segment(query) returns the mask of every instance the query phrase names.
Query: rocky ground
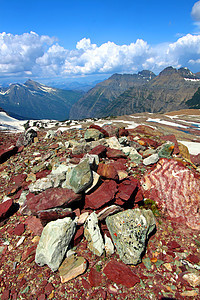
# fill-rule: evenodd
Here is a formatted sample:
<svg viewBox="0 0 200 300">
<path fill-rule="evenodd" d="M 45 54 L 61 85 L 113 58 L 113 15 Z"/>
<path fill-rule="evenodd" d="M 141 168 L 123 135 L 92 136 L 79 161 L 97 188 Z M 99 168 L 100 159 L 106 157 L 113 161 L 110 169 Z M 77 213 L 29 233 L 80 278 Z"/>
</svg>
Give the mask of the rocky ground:
<svg viewBox="0 0 200 300">
<path fill-rule="evenodd" d="M 200 155 L 189 153 L 188 148 L 179 140 L 196 144 L 200 142 L 199 133 L 200 120 L 198 111 L 191 114 L 177 112 L 168 116 L 141 114 L 116 118 L 113 122 L 104 119 L 100 125 L 98 120 L 68 124 L 68 130 L 64 131 L 61 123 L 55 124 L 50 131 L 38 122 L 37 129 L 23 133 L 0 132 L 0 261 L 1 265 L 0 276 L 0 300 L 13 299 L 195 299 L 200 299 L 200 217 L 199 212 L 200 190 Z M 171 119 L 176 125 L 169 124 Z"/>
</svg>

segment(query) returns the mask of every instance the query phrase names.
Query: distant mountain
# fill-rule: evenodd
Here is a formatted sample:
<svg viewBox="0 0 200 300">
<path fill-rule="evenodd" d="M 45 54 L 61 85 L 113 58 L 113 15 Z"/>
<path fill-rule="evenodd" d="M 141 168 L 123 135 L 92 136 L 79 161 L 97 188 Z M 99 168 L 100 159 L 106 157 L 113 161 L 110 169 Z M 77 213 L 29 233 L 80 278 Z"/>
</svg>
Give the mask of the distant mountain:
<svg viewBox="0 0 200 300">
<path fill-rule="evenodd" d="M 196 74 L 192 73 L 189 69 L 185 68 L 176 69 L 172 67 L 167 67 L 157 76 L 156 76 L 148 71 L 143 71 L 134 75 L 120 75 L 116 74 L 112 76 L 107 80 L 98 85 L 87 93 L 75 104 L 73 106 L 70 113 L 70 118 L 78 119 L 88 117 L 99 117 L 115 115 L 121 115 L 145 112 L 158 112 L 160 113 L 187 108 L 190 108 L 191 102 L 186 102 L 190 99 L 193 99 L 194 94 L 195 94 L 200 86 L 200 80 Z M 128 78 L 130 80 L 127 84 Z"/>
<path fill-rule="evenodd" d="M 145 70 L 136 74 L 115 74 L 106 80 L 99 83 L 93 88 L 84 95 L 72 108 L 70 112 L 70 119 L 78 119 L 90 117 L 100 117 L 105 115 L 105 108 L 121 94 L 125 91 L 131 87 L 136 87 L 144 85 L 151 80 L 157 76 L 153 72 Z"/>
<path fill-rule="evenodd" d="M 84 93 L 79 91 L 63 90 L 49 87 L 31 80 L 27 80 L 24 84 L 12 84 L 8 87 L 4 88 L 0 88 L 0 106 L 7 111 L 10 115 L 21 118 L 34 119 L 49 119 L 64 120 L 69 118 L 69 112 L 73 104 L 80 99 L 83 94 Z"/>
</svg>

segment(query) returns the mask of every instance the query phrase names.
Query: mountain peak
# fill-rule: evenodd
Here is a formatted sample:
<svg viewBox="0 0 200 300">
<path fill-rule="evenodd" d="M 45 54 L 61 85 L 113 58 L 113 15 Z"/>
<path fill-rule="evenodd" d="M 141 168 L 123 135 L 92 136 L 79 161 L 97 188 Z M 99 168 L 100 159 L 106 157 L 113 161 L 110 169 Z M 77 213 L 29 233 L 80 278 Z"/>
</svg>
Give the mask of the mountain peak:
<svg viewBox="0 0 200 300">
<path fill-rule="evenodd" d="M 159 73 L 159 76 L 166 76 L 174 74 L 177 74 L 178 73 L 177 69 L 171 66 L 170 66 L 166 68 Z"/>
</svg>

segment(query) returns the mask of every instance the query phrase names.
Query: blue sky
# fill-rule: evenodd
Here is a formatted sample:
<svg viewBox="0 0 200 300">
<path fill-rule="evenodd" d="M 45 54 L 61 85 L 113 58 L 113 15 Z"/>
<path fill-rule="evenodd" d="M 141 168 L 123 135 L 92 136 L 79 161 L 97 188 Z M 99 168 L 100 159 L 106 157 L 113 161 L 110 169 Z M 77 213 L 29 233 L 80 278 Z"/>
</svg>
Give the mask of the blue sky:
<svg viewBox="0 0 200 300">
<path fill-rule="evenodd" d="M 155 1 L 143 0 L 139 1 L 129 0 L 118 1 L 108 0 L 79 0 L 75 1 L 59 0 L 55 1 L 37 0 L 32 1 L 26 0 L 10 0 L 0 1 L 1 16 L 0 21 L 0 81 L 15 79 L 24 80 L 28 78 L 37 79 L 59 79 L 101 75 L 105 77 L 109 74 L 117 73 L 135 73 L 144 69 L 148 69 L 158 73 L 164 68 L 170 65 L 178 68 L 182 66 L 187 67 L 194 72 L 200 71 L 200 1 L 182 0 Z"/>
</svg>

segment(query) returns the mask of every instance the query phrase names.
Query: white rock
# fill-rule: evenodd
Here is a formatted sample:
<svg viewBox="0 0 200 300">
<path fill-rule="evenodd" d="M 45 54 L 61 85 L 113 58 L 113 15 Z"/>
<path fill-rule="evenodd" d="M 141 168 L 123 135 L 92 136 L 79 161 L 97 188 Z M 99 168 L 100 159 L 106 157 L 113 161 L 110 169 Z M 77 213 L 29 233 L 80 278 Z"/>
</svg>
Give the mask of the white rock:
<svg viewBox="0 0 200 300">
<path fill-rule="evenodd" d="M 57 167 L 55 165 L 52 169 L 51 174 L 55 174 L 66 173 L 68 171 L 69 167 L 69 165 L 61 164 Z"/>
<path fill-rule="evenodd" d="M 84 224 L 89 214 L 89 212 L 85 212 L 83 213 L 78 217 L 77 224 L 80 225 Z"/>
<path fill-rule="evenodd" d="M 121 145 L 116 137 L 111 137 L 106 140 L 106 141 L 109 147 L 115 149 L 119 149 L 120 151 L 122 147 L 121 146 Z"/>
<path fill-rule="evenodd" d="M 109 256 L 113 254 L 114 252 L 114 246 L 111 239 L 105 234 L 104 238 L 105 242 L 105 247 L 106 255 Z"/>
<path fill-rule="evenodd" d="M 158 153 L 154 153 L 156 154 L 153 154 L 143 160 L 143 164 L 146 165 L 154 164 L 154 163 L 158 162 L 159 158 L 159 157 Z"/>
<path fill-rule="evenodd" d="M 35 183 L 31 183 L 28 188 L 31 193 L 37 192 L 41 192 L 45 190 L 53 187 L 53 183 L 50 178 L 46 177 L 44 178 L 38 179 Z"/>
<path fill-rule="evenodd" d="M 200 285 L 200 275 L 195 273 L 188 273 L 183 275 L 183 279 L 187 281 L 192 287 L 196 287 L 196 286 Z"/>
</svg>

